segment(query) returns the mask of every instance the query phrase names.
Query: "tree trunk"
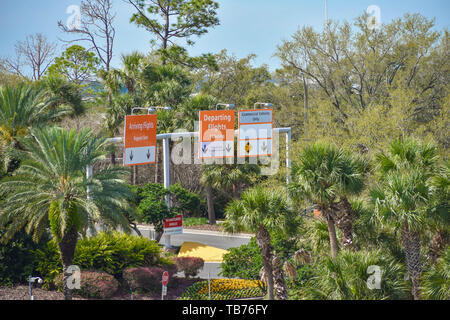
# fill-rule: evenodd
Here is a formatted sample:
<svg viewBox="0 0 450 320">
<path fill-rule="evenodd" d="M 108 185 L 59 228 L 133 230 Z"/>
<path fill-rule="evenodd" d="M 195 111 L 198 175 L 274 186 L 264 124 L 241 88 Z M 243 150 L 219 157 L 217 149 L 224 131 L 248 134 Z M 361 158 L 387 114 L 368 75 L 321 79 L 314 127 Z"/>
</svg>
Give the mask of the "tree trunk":
<svg viewBox="0 0 450 320">
<path fill-rule="evenodd" d="M 307 137 L 307 130 L 308 118 L 309 100 L 308 86 L 306 80 L 305 75 L 303 72 L 302 74 L 304 89 L 304 116 L 305 126 L 304 124 L 305 130 L 305 134 Z"/>
<path fill-rule="evenodd" d="M 273 257 L 272 251 L 271 240 L 269 232 L 262 225 L 257 231 L 255 237 L 258 245 L 260 249 L 262 255 L 263 265 L 266 277 L 267 288 L 268 294 L 268 300 L 274 300 L 274 292 L 273 269 L 272 265 Z"/>
<path fill-rule="evenodd" d="M 327 221 L 329 236 L 330 241 L 331 255 L 332 259 L 334 259 L 337 257 L 338 251 L 339 250 L 337 238 L 336 233 L 334 222 L 331 217 L 327 217 Z"/>
<path fill-rule="evenodd" d="M 133 183 L 131 184 L 136 185 L 138 184 L 138 167 L 136 164 L 133 168 Z"/>
<path fill-rule="evenodd" d="M 212 225 L 216 224 L 216 221 L 214 207 L 213 195 L 213 191 L 211 186 L 207 185 L 206 188 L 207 200 L 208 214 L 209 224 Z"/>
<path fill-rule="evenodd" d="M 274 255 L 272 262 L 273 268 L 273 276 L 274 282 L 275 296 L 277 300 L 288 300 L 288 294 L 286 281 L 282 269 L 282 264 L 280 256 Z"/>
<path fill-rule="evenodd" d="M 156 161 L 155 166 L 154 183 L 158 183 L 159 164 L 159 151 L 158 144 L 156 144 L 155 153 L 155 159 Z"/>
<path fill-rule="evenodd" d="M 422 271 L 422 267 L 420 253 L 421 244 L 420 243 L 420 236 L 419 232 L 411 230 L 407 222 L 402 226 L 402 241 L 404 246 L 406 259 L 406 267 L 412 282 L 412 293 L 414 300 L 420 300 L 420 279 Z"/>
<path fill-rule="evenodd" d="M 334 212 L 338 213 L 333 215 L 333 220 L 335 224 L 342 232 L 342 247 L 346 249 L 352 248 L 353 242 L 353 224 L 356 218 L 356 214 L 348 200 L 348 199 L 344 198 L 337 204 L 337 208 Z"/>
<path fill-rule="evenodd" d="M 111 165 L 114 165 L 112 166 L 116 165 L 116 159 L 115 152 L 112 152 L 110 155 L 110 159 Z"/>
<path fill-rule="evenodd" d="M 159 243 L 160 239 L 161 241 L 162 236 L 164 233 L 164 231 L 159 230 L 159 231 L 155 229 L 155 239 L 156 243 Z"/>
<path fill-rule="evenodd" d="M 78 238 L 78 234 L 77 229 L 73 227 L 67 231 L 67 232 L 58 244 L 59 249 L 63 267 L 63 284 L 65 300 L 72 300 L 72 287 L 71 289 L 68 282 L 69 278 L 72 274 L 68 272 L 68 267 L 72 265 L 73 257 L 74 259 L 75 250 Z"/>
<path fill-rule="evenodd" d="M 448 233 L 443 230 L 439 229 L 437 229 L 434 234 L 432 238 L 429 250 L 428 257 L 433 265 L 434 264 L 435 264 L 437 260 L 442 254 L 443 251 L 445 247 L 449 244 L 450 240 Z"/>
</svg>

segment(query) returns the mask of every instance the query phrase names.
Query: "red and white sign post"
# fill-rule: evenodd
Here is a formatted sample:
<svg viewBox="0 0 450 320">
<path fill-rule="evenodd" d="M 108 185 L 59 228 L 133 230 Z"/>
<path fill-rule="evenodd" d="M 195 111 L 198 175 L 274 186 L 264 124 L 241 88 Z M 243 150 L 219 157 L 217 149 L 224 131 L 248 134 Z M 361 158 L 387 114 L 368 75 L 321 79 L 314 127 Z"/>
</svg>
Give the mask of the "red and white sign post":
<svg viewBox="0 0 450 320">
<path fill-rule="evenodd" d="M 162 297 L 161 295 L 162 300 L 164 299 L 164 295 L 167 295 L 167 286 L 169 279 L 169 275 L 167 271 L 164 271 L 162 277 Z"/>
<path fill-rule="evenodd" d="M 170 236 L 176 234 L 182 234 L 183 232 L 183 227 L 182 229 L 183 224 L 183 220 L 182 215 L 177 215 L 176 217 L 172 218 L 164 219 L 164 226 L 165 246 L 166 248 L 170 248 Z"/>
</svg>

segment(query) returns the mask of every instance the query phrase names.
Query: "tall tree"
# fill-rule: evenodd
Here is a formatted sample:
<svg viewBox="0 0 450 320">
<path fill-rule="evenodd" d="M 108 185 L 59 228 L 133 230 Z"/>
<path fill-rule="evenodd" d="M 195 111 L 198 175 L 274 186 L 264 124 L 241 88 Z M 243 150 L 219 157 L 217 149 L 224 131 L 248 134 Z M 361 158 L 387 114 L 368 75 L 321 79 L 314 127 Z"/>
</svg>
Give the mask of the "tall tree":
<svg viewBox="0 0 450 320">
<path fill-rule="evenodd" d="M 269 231 L 281 229 L 292 223 L 293 219 L 293 215 L 286 198 L 284 191 L 276 190 L 268 190 L 260 187 L 253 188 L 255 189 L 250 189 L 243 193 L 240 200 L 236 199 L 231 202 L 226 208 L 226 219 L 223 225 L 226 232 L 239 232 L 245 230 L 250 231 L 255 233 L 256 240 L 261 252 L 266 279 L 269 300 L 273 300 L 274 296 L 273 290 L 274 288 L 273 269 L 273 248 L 271 242 L 271 236 Z M 284 294 L 287 291 L 282 290 Z M 277 273 L 278 277 L 281 274 Z"/>
<path fill-rule="evenodd" d="M 60 108 L 63 106 L 68 107 L 68 116 L 75 117 L 77 129 L 80 129 L 80 124 L 79 117 L 85 113 L 86 109 L 82 96 L 82 90 L 80 86 L 75 83 L 71 82 L 64 78 L 56 74 L 57 75 L 50 75 L 44 78 L 43 83 L 48 90 L 51 94 L 54 99 L 53 103 L 52 108 Z"/>
<path fill-rule="evenodd" d="M 173 38 L 183 38 L 187 40 L 189 45 L 194 43 L 190 39 L 193 35 L 200 36 L 208 32 L 207 28 L 215 26 L 219 24 L 216 11 L 219 7 L 218 3 L 212 0 L 159 0 L 155 1 L 147 0 L 127 0 L 138 12 L 133 14 L 131 21 L 141 27 L 143 27 L 156 36 L 161 43 L 161 48 L 167 49 L 169 44 L 175 45 Z"/>
<path fill-rule="evenodd" d="M 110 167 L 98 170 L 91 178 L 87 179 L 85 173 L 87 164 L 95 165 L 103 158 L 106 139 L 96 136 L 89 130 L 83 128 L 80 132 L 53 127 L 40 130 L 33 129 L 30 138 L 21 140 L 26 151 L 23 155 L 23 162 L 16 175 L 3 180 L 0 184 L 0 189 L 6 198 L 1 207 L 0 214 L 0 226 L 7 228 L 2 240 L 7 241 L 24 226 L 26 233 L 33 234 L 33 238 L 36 242 L 43 234 L 49 228 L 58 245 L 63 267 L 64 294 L 66 299 L 72 299 L 72 289 L 67 286 L 70 274 L 67 269 L 72 263 L 79 234 L 83 230 L 88 228 L 95 233 L 95 223 L 99 222 L 113 228 L 121 227 L 125 232 L 130 230 L 128 220 L 123 214 L 132 208 L 128 205 L 134 195 L 122 179 L 126 170 L 119 167 Z"/>
<path fill-rule="evenodd" d="M 351 246 L 353 241 L 353 225 L 356 215 L 349 202 L 347 197 L 358 194 L 363 191 L 368 165 L 367 161 L 333 145 L 322 143 L 316 143 L 306 147 L 293 164 L 292 173 L 293 182 L 289 186 L 290 193 L 296 200 L 307 200 L 318 206 L 319 209 L 328 226 L 329 237 L 332 259 L 336 258 L 339 249 L 336 234 L 335 226 L 338 226 L 343 232 L 342 244 L 345 248 Z"/>
<path fill-rule="evenodd" d="M 48 74 L 55 76 L 61 76 L 65 78 L 69 81 L 79 85 L 86 81 L 90 81 L 94 79 L 94 75 L 96 74 L 99 63 L 99 59 L 95 55 L 95 53 L 87 51 L 85 48 L 79 45 L 72 45 L 63 52 L 60 57 L 56 57 L 54 62 L 48 69 Z"/>
<path fill-rule="evenodd" d="M 21 84 L 10 87 L 0 87 L 0 146 L 4 151 L 4 164 L 6 171 L 13 171 L 16 167 L 19 160 L 14 156 L 15 149 L 23 149 L 19 139 L 29 134 L 30 128 L 42 127 L 46 125 L 51 121 L 66 114 L 68 110 L 64 108 L 52 108 L 56 97 L 51 97 L 46 88 L 35 89 L 30 85 Z"/>
<path fill-rule="evenodd" d="M 7 70 L 22 77 L 26 77 L 28 73 L 23 69 L 28 66 L 31 70 L 31 74 L 30 78 L 33 80 L 40 80 L 45 73 L 52 62 L 56 51 L 56 44 L 49 42 L 47 38 L 41 33 L 35 33 L 37 34 L 27 36 L 26 41 L 19 41 L 15 46 L 15 58 L 7 58 L 2 61 L 2 63 Z"/>
<path fill-rule="evenodd" d="M 114 21 L 116 13 L 113 10 L 112 0 L 86 0 L 81 2 L 81 23 L 79 27 L 69 27 L 61 21 L 58 21 L 59 28 L 66 33 L 80 36 L 74 40 L 64 41 L 69 43 L 76 42 L 87 42 L 91 46 L 87 51 L 94 51 L 103 64 L 106 71 L 109 71 L 111 66 L 111 61 L 113 57 L 113 51 L 115 36 L 115 32 Z"/>
<path fill-rule="evenodd" d="M 433 144 L 424 144 L 417 140 L 410 138 L 401 138 L 392 142 L 390 149 L 387 153 L 380 153 L 377 158 L 379 164 L 380 180 L 379 184 L 372 188 L 370 192 L 370 198 L 375 210 L 376 216 L 381 223 L 390 224 L 401 231 L 401 239 L 405 253 L 406 267 L 412 283 L 412 295 L 415 300 L 420 299 L 420 279 L 422 272 L 421 245 L 421 234 L 427 227 L 427 220 L 432 199 L 432 189 L 429 182 L 432 177 L 437 158 L 437 150 Z"/>
<path fill-rule="evenodd" d="M 292 81 L 304 74 L 308 90 L 309 105 L 308 114 L 309 121 L 305 121 L 305 128 L 308 132 L 308 140 L 325 135 L 332 137 L 344 137 L 350 144 L 363 144 L 370 149 L 388 146 L 390 140 L 403 134 L 431 132 L 444 146 L 448 146 L 448 138 L 441 135 L 448 123 L 448 102 L 446 88 L 448 81 L 445 75 L 450 71 L 448 37 L 448 31 L 440 31 L 435 28 L 435 21 L 418 14 L 406 14 L 402 17 L 383 24 L 378 30 L 367 27 L 367 15 L 358 16 L 353 22 L 331 22 L 320 32 L 309 26 L 302 27 L 287 40 L 281 43 L 276 54 L 280 59 L 286 76 Z"/>
</svg>

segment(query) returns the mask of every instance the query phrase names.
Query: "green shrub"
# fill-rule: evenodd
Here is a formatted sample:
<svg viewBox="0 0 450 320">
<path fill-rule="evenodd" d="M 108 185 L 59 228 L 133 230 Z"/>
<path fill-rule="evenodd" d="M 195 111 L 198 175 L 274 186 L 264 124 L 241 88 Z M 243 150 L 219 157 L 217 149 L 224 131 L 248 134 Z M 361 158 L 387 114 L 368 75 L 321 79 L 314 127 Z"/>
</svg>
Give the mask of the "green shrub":
<svg viewBox="0 0 450 320">
<path fill-rule="evenodd" d="M 185 216 L 196 216 L 201 215 L 201 200 L 199 196 L 183 188 L 178 184 L 172 185 L 169 189 L 165 189 L 162 184 L 149 183 L 141 188 L 133 188 L 134 192 L 137 193 L 137 213 L 140 221 L 154 225 L 156 232 L 163 233 L 163 220 L 181 213 Z M 172 207 L 168 208 L 165 201 L 166 194 L 170 196 Z"/>
<path fill-rule="evenodd" d="M 33 242 L 32 238 L 22 230 L 15 235 L 7 244 L 0 244 L 0 285 L 12 285 L 18 283 L 26 283 L 29 276 L 34 275 L 37 262 L 33 254 L 33 250 L 45 247 L 48 236 L 44 236 L 39 243 Z M 2 236 L 2 232 L 0 230 L 0 237 Z"/>
<path fill-rule="evenodd" d="M 138 267 L 134 268 L 129 268 L 123 271 L 123 278 L 126 282 L 128 286 L 132 291 L 143 292 L 161 292 L 162 280 L 162 276 L 165 270 L 161 268 L 157 267 Z"/>
<path fill-rule="evenodd" d="M 244 244 L 237 248 L 230 248 L 228 253 L 224 255 L 221 265 L 222 270 L 221 275 L 225 277 L 233 278 L 237 277 L 243 279 L 254 280 L 259 279 L 259 273 L 262 267 L 262 258 L 260 250 L 256 242 L 255 238 L 252 238 L 248 244 Z"/>
<path fill-rule="evenodd" d="M 447 246 L 442 255 L 430 269 L 425 272 L 422 277 L 422 291 L 425 298 L 435 300 L 450 300 L 450 246 Z"/>
<path fill-rule="evenodd" d="M 169 259 L 161 256 L 161 249 L 156 242 L 143 237 L 123 234 L 118 232 L 110 233 L 100 232 L 97 236 L 79 240 L 77 244 L 73 265 L 77 265 L 83 270 L 97 270 L 105 272 L 114 276 L 118 279 L 120 279 L 124 270 L 127 268 L 141 266 L 150 266 L 173 265 L 173 262 Z M 36 250 L 35 253 L 38 263 L 37 270 L 43 278 L 45 287 L 51 287 L 53 281 L 58 274 L 62 272 L 62 266 L 56 242 L 52 240 L 48 242 L 46 248 Z"/>
<path fill-rule="evenodd" d="M 174 259 L 176 264 L 178 272 L 184 272 L 186 278 L 193 277 L 195 277 L 200 271 L 203 268 L 204 264 L 204 260 L 200 258 L 194 257 L 178 257 Z"/>
<path fill-rule="evenodd" d="M 107 299 L 113 296 L 117 291 L 119 287 L 119 283 L 113 276 L 103 272 L 89 271 L 82 271 L 80 275 L 80 289 L 74 289 L 74 293 L 78 294 L 83 297 L 88 298 Z M 56 279 L 55 284 L 59 291 L 63 291 L 63 276 L 61 273 Z"/>
<path fill-rule="evenodd" d="M 201 207 L 200 209 L 201 202 L 201 198 L 196 194 L 189 191 L 185 189 L 179 184 L 175 184 L 170 186 L 169 190 L 171 197 L 172 210 L 183 214 L 183 216 L 188 217 L 201 216 Z"/>
<path fill-rule="evenodd" d="M 163 220 L 170 217 L 174 216 L 176 214 L 174 212 L 170 211 L 165 202 L 165 197 L 169 192 L 163 185 L 159 184 L 149 183 L 143 187 L 139 193 L 139 197 L 140 201 L 137 208 L 137 214 L 139 215 L 139 219 L 144 223 L 153 224 L 156 232 L 161 233 L 163 232 Z"/>
<path fill-rule="evenodd" d="M 405 280 L 404 282 L 405 271 L 402 265 L 397 262 L 391 257 L 384 254 L 379 250 L 367 251 L 341 251 L 338 255 L 335 260 L 327 257 L 317 261 L 310 267 L 309 272 L 312 272 L 312 277 L 290 291 L 289 295 L 291 299 L 336 300 L 374 300 L 397 299 L 408 299 L 410 296 Z M 368 287 L 367 282 L 369 278 L 373 274 L 368 274 L 369 266 L 376 266 L 380 267 L 381 273 L 381 278 L 380 289 L 372 289 Z"/>
</svg>

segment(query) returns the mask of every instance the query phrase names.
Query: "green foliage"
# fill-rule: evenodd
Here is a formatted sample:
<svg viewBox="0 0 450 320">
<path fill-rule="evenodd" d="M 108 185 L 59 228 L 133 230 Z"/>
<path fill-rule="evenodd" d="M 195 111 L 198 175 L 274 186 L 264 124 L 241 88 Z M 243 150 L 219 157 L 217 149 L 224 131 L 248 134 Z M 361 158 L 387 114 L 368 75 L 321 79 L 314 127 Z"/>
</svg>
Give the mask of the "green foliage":
<svg viewBox="0 0 450 320">
<path fill-rule="evenodd" d="M 225 277 L 247 279 L 252 280 L 256 280 L 260 278 L 260 271 L 263 265 L 261 251 L 256 242 L 255 237 L 252 237 L 248 243 L 236 248 L 230 248 L 228 253 L 224 255 L 221 265 L 222 270 L 221 275 Z M 271 244 L 276 254 L 280 256 L 282 260 L 286 260 L 293 255 L 295 251 L 299 249 L 297 243 L 297 239 L 293 238 L 288 238 L 286 234 L 275 231 L 270 233 L 272 242 Z"/>
<path fill-rule="evenodd" d="M 427 299 L 436 300 L 450 300 L 450 246 L 447 246 L 442 255 L 435 264 L 428 270 L 423 274 L 422 283 L 423 293 Z"/>
<path fill-rule="evenodd" d="M 182 185 L 178 183 L 170 186 L 169 190 L 171 197 L 171 210 L 177 212 L 182 213 L 184 217 L 199 216 L 200 214 L 200 207 L 201 201 L 200 197 L 196 194 L 185 189 L 181 186 Z"/>
<path fill-rule="evenodd" d="M 355 149 L 358 145 L 366 147 L 370 153 L 387 146 L 392 139 L 405 135 L 414 134 L 424 137 L 434 136 L 444 148 L 448 148 L 448 137 L 444 137 L 442 131 L 448 123 L 448 82 L 443 75 L 448 73 L 450 65 L 447 58 L 448 46 L 448 31 L 435 29 L 435 21 L 418 14 L 408 14 L 383 24 L 379 30 L 372 30 L 367 27 L 367 14 L 357 17 L 353 23 L 330 21 L 327 27 L 318 32 L 309 26 L 302 27 L 289 38 L 279 45 L 276 55 L 280 58 L 283 68 L 280 73 L 285 87 L 293 90 L 297 87 L 298 96 L 304 100 L 306 94 L 302 78 L 306 80 L 309 91 L 309 107 L 304 109 L 303 103 L 287 103 L 281 110 L 283 115 L 295 112 L 296 107 L 301 107 L 306 115 L 299 126 L 303 135 L 298 139 L 308 141 L 326 138 Z M 279 116 L 283 123 L 290 122 Z"/>
<path fill-rule="evenodd" d="M 70 82 L 62 77 L 58 75 L 49 75 L 42 80 L 44 87 L 48 89 L 51 93 L 54 99 L 53 106 L 54 108 L 58 107 L 60 108 L 64 106 L 68 107 L 67 111 L 70 111 L 70 115 L 76 117 L 80 116 L 84 114 L 86 110 L 86 106 L 83 100 L 83 92 L 81 87 L 74 83 Z"/>
<path fill-rule="evenodd" d="M 156 232 L 162 233 L 164 226 L 163 223 L 163 219 L 171 217 L 175 214 L 170 211 L 165 202 L 165 196 L 170 192 L 165 189 L 163 185 L 150 183 L 145 185 L 139 193 L 140 200 L 139 204 L 137 208 L 137 213 L 140 220 L 146 223 L 154 225 Z"/>
<path fill-rule="evenodd" d="M 254 237 L 252 237 L 249 243 L 236 248 L 230 248 L 228 253 L 223 256 L 223 260 L 221 264 L 221 268 L 222 270 L 221 275 L 229 278 L 238 278 L 251 280 L 255 280 L 259 279 L 259 273 L 263 265 L 261 253 Z"/>
<path fill-rule="evenodd" d="M 258 67 L 253 67 L 252 64 L 256 56 L 252 54 L 240 59 L 233 55 L 228 55 L 225 49 L 215 56 L 217 64 L 217 68 L 206 68 L 197 75 L 200 92 L 215 97 L 219 102 L 228 103 L 232 103 L 238 106 L 254 105 L 258 97 L 265 101 L 274 99 L 272 95 L 268 96 L 267 92 L 277 91 L 275 86 L 268 83 L 271 78 L 271 76 L 266 65 Z M 258 91 L 264 92 L 263 96 Z"/>
<path fill-rule="evenodd" d="M 200 36 L 208 32 L 207 28 L 212 27 L 219 24 L 216 11 L 219 6 L 217 2 L 210 0 L 181 0 L 171 1 L 169 6 L 164 2 L 143 1 L 129 0 L 138 12 L 132 15 L 130 21 L 154 34 L 161 43 L 161 48 L 166 49 L 168 42 L 173 43 L 171 38 L 185 38 L 189 45 L 194 43 L 189 38 L 195 35 Z"/>
<path fill-rule="evenodd" d="M 175 184 L 166 190 L 162 184 L 149 183 L 142 187 L 134 187 L 134 191 L 137 195 L 137 213 L 141 221 L 154 225 L 157 232 L 163 232 L 163 220 L 165 219 L 181 213 L 185 216 L 199 215 L 201 201 L 199 196 L 183 188 L 179 184 Z M 165 195 L 169 195 L 171 200 L 172 205 L 170 209 L 166 206 Z"/>
<path fill-rule="evenodd" d="M 169 106 L 174 108 L 180 105 L 183 100 L 189 96 L 191 81 L 186 71 L 182 68 L 178 66 L 169 64 L 165 65 L 148 64 L 143 67 L 141 78 L 142 84 L 145 90 L 143 93 L 145 97 L 152 105 L 161 106 Z"/>
<path fill-rule="evenodd" d="M 249 230 L 255 232 L 261 227 L 267 228 L 269 231 L 289 229 L 295 221 L 295 216 L 289 206 L 289 203 L 284 190 L 280 189 L 267 190 L 260 187 L 255 187 L 244 192 L 241 196 L 240 200 L 236 199 L 229 203 L 226 209 L 226 219 L 223 225 L 224 230 L 228 232 L 240 232 L 245 230 Z"/>
<path fill-rule="evenodd" d="M 3 163 L 5 171 L 14 171 L 17 167 L 17 163 L 13 166 L 13 162 L 17 162 L 17 155 L 14 151 L 23 147 L 18 140 L 28 135 L 31 128 L 42 127 L 48 124 L 52 121 L 66 114 L 67 110 L 63 108 L 52 108 L 55 98 L 50 97 L 46 88 L 34 88 L 32 84 L 20 83 L 14 86 L 0 87 L 0 150 L 3 155 Z"/>
<path fill-rule="evenodd" d="M 170 259 L 161 256 L 161 250 L 157 243 L 142 237 L 123 234 L 118 232 L 110 233 L 101 232 L 97 236 L 78 240 L 75 255 L 72 263 L 80 267 L 81 270 L 96 270 L 105 272 L 114 276 L 119 279 L 125 269 L 132 267 L 143 266 L 161 266 L 174 264 Z M 46 286 L 51 286 L 56 276 L 62 272 L 62 266 L 58 250 L 57 244 L 53 240 L 48 242 L 46 248 L 35 250 L 36 261 L 38 261 L 36 269 L 43 278 Z"/>
<path fill-rule="evenodd" d="M 363 190 L 366 177 L 369 169 L 369 165 L 367 160 L 349 152 L 343 148 L 339 148 L 332 144 L 319 142 L 311 145 L 306 146 L 293 163 L 292 171 L 293 183 L 289 186 L 289 190 L 292 196 L 299 200 L 306 200 L 318 205 L 323 209 L 329 208 L 337 198 L 343 197 L 360 193 Z"/>
<path fill-rule="evenodd" d="M 92 80 L 94 75 L 99 67 L 100 61 L 95 55 L 95 53 L 89 51 L 79 45 L 72 45 L 63 52 L 60 57 L 56 57 L 53 64 L 47 69 L 47 73 L 52 76 L 61 76 L 65 78 L 69 81 L 79 85 L 86 81 Z"/>
<path fill-rule="evenodd" d="M 43 248 L 47 240 L 43 239 L 38 243 L 35 243 L 24 231 L 20 231 L 5 245 L 0 246 L 0 285 L 12 285 L 20 283 L 27 283 L 27 279 L 29 276 L 34 274 L 37 263 L 33 254 L 32 251 Z"/>
<path fill-rule="evenodd" d="M 208 219 L 203 217 L 192 217 L 184 218 L 183 216 L 183 226 L 193 226 L 206 224 L 208 223 Z"/>
<path fill-rule="evenodd" d="M 382 222 L 388 222 L 397 227 L 407 223 L 415 230 L 423 230 L 426 217 L 429 209 L 432 196 L 432 190 L 429 182 L 435 171 L 436 163 L 438 159 L 436 146 L 433 144 L 426 144 L 414 139 L 408 137 L 392 141 L 388 152 L 377 154 L 377 159 L 380 176 L 379 183 L 370 190 L 371 203 L 375 209 L 375 213 L 378 219 Z"/>
<path fill-rule="evenodd" d="M 3 179 L 0 183 L 1 189 L 7 196 L 5 200 L 1 205 L 0 218 L 0 225 L 3 226 L 11 222 L 3 236 L 3 240 L 7 240 L 19 229 L 24 226 L 27 233 L 33 232 L 33 237 L 36 241 L 45 231 L 49 224 L 48 213 L 52 203 L 58 202 L 59 213 L 52 212 L 52 223 L 60 223 L 59 228 L 53 225 L 52 230 L 59 230 L 59 235 L 64 235 L 71 225 L 70 219 L 81 229 L 89 228 L 95 233 L 94 219 L 103 223 L 107 227 L 115 228 L 120 226 L 126 231 L 130 230 L 129 223 L 123 213 L 128 210 L 132 210 L 129 204 L 133 195 L 122 179 L 128 171 L 119 167 L 109 167 L 96 170 L 91 178 L 86 179 L 86 166 L 96 164 L 104 157 L 105 138 L 94 134 L 90 129 L 81 129 L 78 133 L 75 129 L 67 130 L 56 127 L 50 127 L 43 129 L 31 129 L 31 137 L 19 140 L 26 151 L 21 153 L 22 164 L 14 176 Z M 88 188 L 91 201 L 86 201 Z"/>
<path fill-rule="evenodd" d="M 362 251 L 357 252 L 347 251 L 343 251 L 339 253 L 335 260 L 329 258 L 325 258 L 317 262 L 312 266 L 313 276 L 301 286 L 294 289 L 293 296 L 299 299 L 342 300 L 369 300 L 402 299 L 409 298 L 407 286 L 404 280 L 405 272 L 401 265 L 384 255 L 379 251 Z M 376 266 L 380 267 L 381 273 L 381 284 L 380 289 L 369 289 L 367 282 L 371 276 L 369 266 Z"/>
</svg>

